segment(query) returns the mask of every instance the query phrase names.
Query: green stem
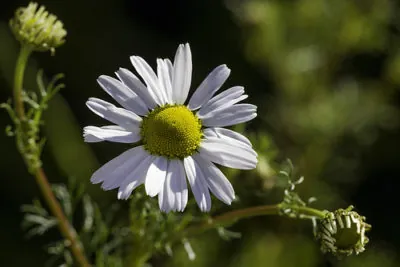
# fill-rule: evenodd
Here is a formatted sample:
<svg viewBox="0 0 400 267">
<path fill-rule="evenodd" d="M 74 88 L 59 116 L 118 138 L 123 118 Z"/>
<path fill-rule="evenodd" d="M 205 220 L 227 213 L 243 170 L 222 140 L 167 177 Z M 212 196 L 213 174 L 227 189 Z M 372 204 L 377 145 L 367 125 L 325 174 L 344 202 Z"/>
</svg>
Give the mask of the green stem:
<svg viewBox="0 0 400 267">
<path fill-rule="evenodd" d="M 91 267 L 84 253 L 83 248 L 79 240 L 75 230 L 66 217 L 59 203 L 52 190 L 49 182 L 43 169 L 40 167 L 35 169 L 34 175 L 46 202 L 47 202 L 52 214 L 57 218 L 60 231 L 64 238 L 69 241 L 70 249 L 76 260 L 81 267 Z M 24 126 L 26 122 L 26 116 L 24 106 L 24 102 L 22 97 L 24 73 L 26 68 L 27 62 L 32 50 L 28 45 L 22 45 L 16 64 L 14 84 L 14 99 L 16 114 L 21 124 L 22 135 L 24 135 Z M 19 141 L 18 147 L 25 146 L 23 139 Z M 29 164 L 30 160 L 25 160 L 28 168 L 32 168 Z"/>
<path fill-rule="evenodd" d="M 282 215 L 282 209 L 287 209 L 289 208 L 299 214 L 298 218 L 308 218 L 312 217 L 321 218 L 321 219 L 325 217 L 326 212 L 315 209 L 308 207 L 291 205 L 283 203 L 279 203 L 281 204 L 259 206 L 237 210 L 225 213 L 210 219 L 203 223 L 190 227 L 182 233 L 182 237 L 195 235 L 216 227 L 221 227 L 229 225 L 241 219 L 259 216 L 272 215 Z"/>
<path fill-rule="evenodd" d="M 25 45 L 24 44 L 21 48 L 16 64 L 14 80 L 14 103 L 16 111 L 16 114 L 22 123 L 25 119 L 25 114 L 23 100 L 22 98 L 23 82 L 24 75 L 28 59 L 32 51 L 32 50 L 29 46 Z"/>
</svg>

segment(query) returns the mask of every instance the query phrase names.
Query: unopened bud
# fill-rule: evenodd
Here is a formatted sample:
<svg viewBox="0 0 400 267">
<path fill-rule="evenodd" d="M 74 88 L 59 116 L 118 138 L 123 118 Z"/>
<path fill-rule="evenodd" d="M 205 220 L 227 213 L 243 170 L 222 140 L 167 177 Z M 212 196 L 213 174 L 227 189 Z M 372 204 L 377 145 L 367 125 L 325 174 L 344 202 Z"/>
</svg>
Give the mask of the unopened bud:
<svg viewBox="0 0 400 267">
<path fill-rule="evenodd" d="M 67 33 L 63 27 L 63 23 L 54 15 L 47 12 L 44 6 L 38 7 L 38 3 L 31 3 L 26 7 L 22 7 L 16 10 L 14 18 L 10 20 L 10 26 L 16 38 L 24 44 L 30 45 L 35 51 L 46 51 L 50 50 L 53 54 L 56 47 L 62 45 L 65 41 L 64 39 Z"/>
<path fill-rule="evenodd" d="M 325 253 L 329 252 L 337 256 L 348 256 L 354 253 L 359 254 L 365 250 L 365 246 L 369 241 L 365 234 L 366 231 L 370 230 L 371 226 L 365 222 L 365 217 L 361 216 L 353 210 L 353 205 L 346 209 L 339 209 L 333 212 L 328 212 L 324 219 L 320 220 L 317 226 L 316 237 L 319 241 L 321 245 L 321 250 Z"/>
</svg>

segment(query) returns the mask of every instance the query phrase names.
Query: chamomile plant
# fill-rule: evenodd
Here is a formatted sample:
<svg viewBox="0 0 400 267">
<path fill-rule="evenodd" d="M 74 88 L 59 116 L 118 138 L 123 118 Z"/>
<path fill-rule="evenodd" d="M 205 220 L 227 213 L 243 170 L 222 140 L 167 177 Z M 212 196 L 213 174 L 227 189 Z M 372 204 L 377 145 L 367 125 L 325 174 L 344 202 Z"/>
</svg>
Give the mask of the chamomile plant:
<svg viewBox="0 0 400 267">
<path fill-rule="evenodd" d="M 62 22 L 36 3 L 31 3 L 26 7 L 19 8 L 10 22 L 11 30 L 21 46 L 16 65 L 12 101 L 2 104 L 11 117 L 13 125 L 6 128 L 8 135 L 15 137 L 17 147 L 29 172 L 34 176 L 43 196 L 44 205 L 38 199 L 31 205 L 24 205 L 24 226 L 30 235 L 44 235 L 49 229 L 56 228 L 61 232 L 61 240 L 55 240 L 47 249 L 60 266 L 102 266 L 106 267 L 135 266 L 144 266 L 153 256 L 161 254 L 173 256 L 173 250 L 178 245 L 183 245 L 190 259 L 194 261 L 196 248 L 190 245 L 190 239 L 209 229 L 217 229 L 221 237 L 236 236 L 225 228 L 242 219 L 257 216 L 277 215 L 293 219 L 305 219 L 313 223 L 315 236 L 323 252 L 343 256 L 364 252 L 368 239 L 365 234 L 372 227 L 352 207 L 331 212 L 314 208 L 296 192 L 296 187 L 304 180 L 293 178 L 293 167 L 290 161 L 287 170 L 279 173 L 278 178 L 285 182 L 282 201 L 276 204 L 235 209 L 219 214 L 210 214 L 213 196 L 229 206 L 237 198 L 230 179 L 217 166 L 249 171 L 257 167 L 258 155 L 249 139 L 244 134 L 225 128 L 250 121 L 257 116 L 257 106 L 241 102 L 247 98 L 243 86 L 234 86 L 225 90 L 221 89 L 231 73 L 226 65 L 217 66 L 197 87 L 192 85 L 192 53 L 188 43 L 179 45 L 173 61 L 169 59 L 157 59 L 157 67 L 154 71 L 145 60 L 138 56 L 131 56 L 130 60 L 138 76 L 128 69 L 120 68 L 116 73 L 116 78 L 100 74 L 97 83 L 116 101 L 118 105 L 93 97 L 86 102 L 87 108 L 110 123 L 103 126 L 86 126 L 83 130 L 83 138 L 88 144 L 106 141 L 126 144 L 126 151 L 106 163 L 87 178 L 105 190 L 118 189 L 117 196 L 105 207 L 101 207 L 86 191 L 82 185 L 51 184 L 46 174 L 41 155 L 46 138 L 39 132 L 44 122 L 42 116 L 52 98 L 64 85 L 59 81 L 64 75 L 57 75 L 46 84 L 42 70 L 37 77 L 38 93 L 27 90 L 23 84 L 28 59 L 33 52 L 53 51 L 65 42 L 66 31 Z M 75 217 L 82 218 L 83 223 L 76 226 Z"/>
</svg>

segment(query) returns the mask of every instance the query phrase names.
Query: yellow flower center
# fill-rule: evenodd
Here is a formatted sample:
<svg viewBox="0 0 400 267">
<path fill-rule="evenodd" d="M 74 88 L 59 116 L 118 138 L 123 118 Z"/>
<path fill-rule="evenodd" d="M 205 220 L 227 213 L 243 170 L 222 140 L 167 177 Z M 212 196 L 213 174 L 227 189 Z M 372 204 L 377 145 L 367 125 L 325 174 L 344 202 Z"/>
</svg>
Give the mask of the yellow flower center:
<svg viewBox="0 0 400 267">
<path fill-rule="evenodd" d="M 150 154 L 172 158 L 177 158 L 181 159 L 193 154 L 199 147 L 202 135 L 201 128 L 201 122 L 185 105 L 164 105 L 166 106 L 159 107 L 150 112 L 143 120 L 141 128 L 141 135 L 144 147 Z"/>
</svg>

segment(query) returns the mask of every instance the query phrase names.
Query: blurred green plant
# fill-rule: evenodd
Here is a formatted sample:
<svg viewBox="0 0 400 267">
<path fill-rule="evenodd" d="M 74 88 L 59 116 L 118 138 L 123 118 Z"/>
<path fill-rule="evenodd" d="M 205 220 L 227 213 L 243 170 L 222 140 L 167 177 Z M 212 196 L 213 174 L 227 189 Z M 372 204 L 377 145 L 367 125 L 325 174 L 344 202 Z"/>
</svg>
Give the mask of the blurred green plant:
<svg viewBox="0 0 400 267">
<path fill-rule="evenodd" d="M 389 56 L 397 53 L 400 42 L 392 37 L 390 26 L 394 18 L 393 3 L 389 0 L 372 0 L 367 2 L 339 0 L 334 3 L 322 0 L 277 1 L 247 0 L 245 1 L 227 1 L 228 5 L 236 16 L 243 29 L 247 57 L 261 68 L 264 73 L 270 76 L 276 89 L 268 106 L 268 112 L 260 118 L 278 133 L 276 142 L 303 168 L 309 171 L 306 175 L 310 181 L 319 176 L 334 152 L 335 146 L 340 145 L 345 138 L 352 138 L 354 146 L 371 144 L 376 140 L 379 129 L 395 129 L 398 125 L 398 110 L 392 101 L 397 83 L 392 79 L 398 71 L 396 57 Z M 378 63 L 373 60 L 380 54 L 383 58 L 384 72 L 380 77 L 375 74 L 371 75 Z M 366 62 L 353 63 L 357 57 L 362 58 Z M 345 177 L 351 175 L 343 170 L 341 176 Z"/>
<path fill-rule="evenodd" d="M 370 0 L 366 1 L 348 0 L 331 1 L 319 0 L 299 0 L 293 1 L 265 0 L 225 0 L 226 4 L 233 14 L 241 30 L 245 56 L 270 83 L 269 94 L 259 98 L 263 102 L 268 99 L 268 105 L 261 105 L 259 110 L 262 127 L 268 127 L 282 154 L 288 155 L 298 163 L 298 167 L 307 178 L 307 185 L 300 191 L 307 192 L 314 190 L 319 197 L 319 204 L 330 209 L 347 202 L 346 195 L 354 192 L 364 178 L 359 169 L 362 165 L 361 155 L 367 154 L 371 147 L 387 133 L 398 129 L 400 115 L 396 102 L 400 75 L 398 2 L 389 0 Z M 368 255 L 347 260 L 346 266 L 359 265 L 372 266 L 369 257 L 376 265 L 381 257 L 375 256 L 390 253 L 389 246 L 384 250 L 375 243 L 376 247 L 370 249 Z M 385 264 L 396 265 L 394 257 L 389 257 Z M 277 260 L 272 266 L 282 266 L 282 260 Z M 274 253 L 270 252 L 269 257 L 278 257 L 279 252 Z M 377 161 L 378 155 L 374 160 L 377 165 L 382 164 Z M 320 266 L 315 263 L 303 266 Z M 330 262 L 335 266 L 343 263 Z M 297 264 L 294 260 L 291 265 Z"/>
<path fill-rule="evenodd" d="M 63 184 L 56 184 L 52 185 L 53 192 L 62 205 L 64 213 L 71 223 L 76 215 L 81 218 L 82 224 L 78 234 L 86 253 L 93 258 L 96 266 L 119 267 L 123 267 L 123 251 L 127 249 L 126 244 L 127 237 L 129 233 L 129 229 L 121 224 L 117 219 L 116 215 L 120 208 L 118 203 L 111 204 L 106 210 L 100 208 L 85 191 L 84 187 L 78 184 L 72 178 L 68 187 Z M 35 199 L 32 204 L 22 206 L 24 217 L 22 225 L 27 232 L 27 237 L 32 237 L 36 235 L 42 235 L 57 226 L 57 218 L 53 216 L 46 210 L 38 199 Z M 62 264 L 59 266 L 74 266 L 74 257 L 69 249 L 70 243 L 63 239 L 58 241 L 53 242 L 46 247 L 47 252 L 54 257 L 49 258 L 48 264 L 52 266 L 56 264 Z"/>
</svg>

